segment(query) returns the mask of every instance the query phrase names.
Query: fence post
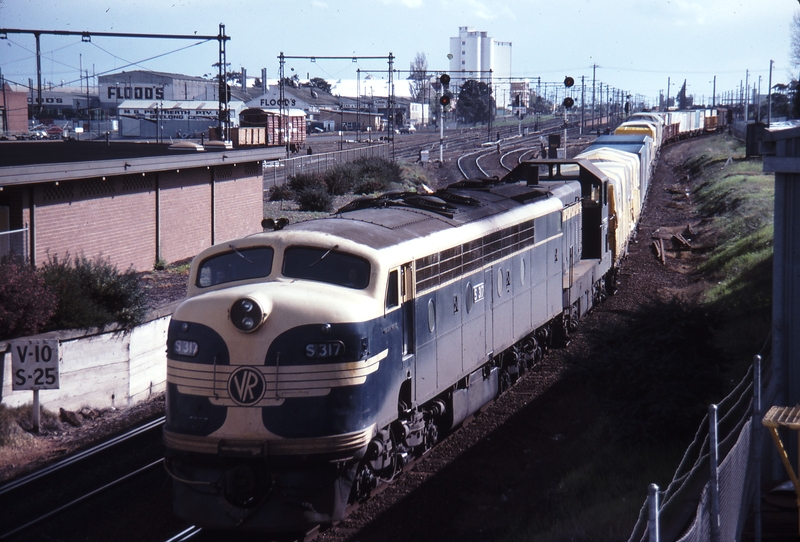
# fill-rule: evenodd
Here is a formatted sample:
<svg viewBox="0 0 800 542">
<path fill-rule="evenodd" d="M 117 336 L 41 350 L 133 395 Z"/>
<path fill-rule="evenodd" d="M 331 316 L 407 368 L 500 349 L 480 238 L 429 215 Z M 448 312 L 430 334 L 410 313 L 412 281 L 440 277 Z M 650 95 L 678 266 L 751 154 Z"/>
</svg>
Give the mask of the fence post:
<svg viewBox="0 0 800 542">
<path fill-rule="evenodd" d="M 753 360 L 754 366 L 754 379 L 753 386 L 754 390 L 753 411 L 751 426 L 751 444 L 754 454 L 753 458 L 754 464 L 754 485 L 755 489 L 753 506 L 754 512 L 754 534 L 755 542 L 761 542 L 762 529 L 761 514 L 761 451 L 762 442 L 761 435 L 762 425 L 761 388 L 761 355 L 756 355 Z"/>
<path fill-rule="evenodd" d="M 717 405 L 713 404 L 709 406 L 709 424 L 710 446 L 709 452 L 711 473 L 710 484 L 711 511 L 710 516 L 710 528 L 711 542 L 719 542 L 720 538 L 719 505 L 719 484 L 718 461 L 718 442 Z"/>
<path fill-rule="evenodd" d="M 653 483 L 648 486 L 648 520 L 649 542 L 659 542 L 660 535 L 659 530 L 659 502 L 658 494 L 659 486 Z"/>
</svg>

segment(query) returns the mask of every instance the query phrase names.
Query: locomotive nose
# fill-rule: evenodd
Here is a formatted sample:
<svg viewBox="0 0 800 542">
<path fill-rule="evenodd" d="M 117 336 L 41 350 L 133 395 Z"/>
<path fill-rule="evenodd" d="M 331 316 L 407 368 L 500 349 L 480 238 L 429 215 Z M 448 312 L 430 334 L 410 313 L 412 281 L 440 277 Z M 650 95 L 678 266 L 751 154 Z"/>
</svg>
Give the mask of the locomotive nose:
<svg viewBox="0 0 800 542">
<path fill-rule="evenodd" d="M 255 331 L 265 322 L 272 310 L 272 301 L 261 296 L 249 295 L 237 299 L 232 305 L 229 312 L 230 319 L 234 326 L 241 331 L 248 333 Z"/>
</svg>

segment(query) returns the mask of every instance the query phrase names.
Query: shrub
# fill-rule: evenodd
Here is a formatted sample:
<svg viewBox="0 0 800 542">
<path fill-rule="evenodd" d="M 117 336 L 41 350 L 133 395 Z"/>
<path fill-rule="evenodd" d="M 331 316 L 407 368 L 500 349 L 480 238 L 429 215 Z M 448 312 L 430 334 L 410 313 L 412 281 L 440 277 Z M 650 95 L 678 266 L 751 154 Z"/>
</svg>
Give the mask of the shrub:
<svg viewBox="0 0 800 542">
<path fill-rule="evenodd" d="M 35 268 L 25 263 L 19 256 L 11 256 L 0 259 L 0 339 L 9 339 L 38 333 L 44 326 L 54 313 L 56 305 L 56 295 L 37 274 Z"/>
<path fill-rule="evenodd" d="M 358 182 L 353 189 L 353 193 L 358 195 L 373 194 L 379 192 L 384 192 L 386 188 L 385 184 L 379 180 L 370 178 L 366 178 Z"/>
<path fill-rule="evenodd" d="M 122 274 L 108 259 L 97 258 L 91 261 L 83 256 L 77 256 L 71 262 L 68 255 L 62 261 L 56 256 L 50 257 L 40 270 L 41 275 L 48 286 L 58 294 L 58 301 L 55 314 L 47 326 L 48 330 L 97 327 L 101 328 L 113 323 L 117 323 L 127 328 L 140 324 L 144 320 L 147 310 L 145 292 L 141 285 L 139 275 L 131 268 Z"/>
<path fill-rule="evenodd" d="M 317 173 L 301 173 L 288 178 L 288 187 L 299 197 L 300 193 L 309 189 L 321 189 L 327 191 L 327 185 L 323 176 Z"/>
<path fill-rule="evenodd" d="M 325 181 L 328 191 L 332 195 L 343 195 L 349 192 L 356 183 L 359 176 L 359 169 L 357 165 L 351 162 L 351 163 L 340 164 L 328 170 L 325 175 Z"/>
<path fill-rule="evenodd" d="M 313 188 L 308 188 L 298 193 L 296 200 L 301 211 L 321 211 L 330 212 L 332 209 L 332 200 L 330 195 L 325 188 L 317 187 Z"/>
<path fill-rule="evenodd" d="M 286 184 L 282 184 L 278 185 L 273 185 L 269 190 L 269 201 L 280 201 L 291 200 L 295 199 L 295 194 L 293 190 Z"/>
<path fill-rule="evenodd" d="M 396 163 L 385 159 L 373 157 L 365 157 L 354 160 L 354 164 L 358 167 L 359 175 L 360 179 L 371 178 L 387 186 L 391 183 L 402 183 L 401 167 Z"/>
</svg>

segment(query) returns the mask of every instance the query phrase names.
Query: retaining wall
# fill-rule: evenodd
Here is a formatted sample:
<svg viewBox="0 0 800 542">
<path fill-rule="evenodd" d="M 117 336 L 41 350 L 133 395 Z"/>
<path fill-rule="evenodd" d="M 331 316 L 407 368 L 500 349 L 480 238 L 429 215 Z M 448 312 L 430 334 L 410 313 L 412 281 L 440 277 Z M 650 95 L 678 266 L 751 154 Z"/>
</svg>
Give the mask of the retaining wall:
<svg viewBox="0 0 800 542">
<path fill-rule="evenodd" d="M 61 356 L 59 368 L 59 390 L 40 390 L 40 401 L 43 408 L 57 413 L 60 407 L 69 410 L 77 410 L 85 406 L 96 408 L 125 408 L 165 391 L 166 381 L 166 342 L 169 319 L 177 304 L 171 304 L 151 313 L 147 322 L 130 330 L 73 330 L 48 333 L 29 337 L 24 339 L 58 339 Z M 33 401 L 33 391 L 12 391 L 11 356 L 8 342 L 0 342 L 0 350 L 5 352 L 0 359 L 0 402 L 9 407 L 17 407 Z"/>
</svg>

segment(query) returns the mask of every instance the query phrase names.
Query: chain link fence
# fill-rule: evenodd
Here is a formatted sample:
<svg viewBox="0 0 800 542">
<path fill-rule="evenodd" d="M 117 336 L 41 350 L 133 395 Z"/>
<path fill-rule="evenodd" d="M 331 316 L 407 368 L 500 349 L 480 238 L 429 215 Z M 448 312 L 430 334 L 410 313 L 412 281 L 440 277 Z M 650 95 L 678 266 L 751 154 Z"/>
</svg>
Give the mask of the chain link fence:
<svg viewBox="0 0 800 542">
<path fill-rule="evenodd" d="M 323 174 L 329 169 L 338 165 L 350 162 L 360 158 L 372 157 L 390 159 L 390 147 L 387 142 L 337 151 L 314 154 L 309 154 L 265 163 L 263 179 L 264 179 L 265 189 L 271 186 L 282 184 L 290 177 L 302 173 L 309 174 L 314 173 Z"/>
<path fill-rule="evenodd" d="M 628 542 L 669 541 L 686 542 L 727 541 L 740 540 L 750 512 L 760 510 L 760 486 L 761 458 L 765 456 L 770 444 L 763 436 L 761 404 L 770 404 L 778 392 L 774 386 L 769 386 L 761 392 L 760 359 L 757 355 L 757 360 L 734 390 L 717 405 L 711 406 L 666 490 L 662 491 L 655 485 L 651 485 L 650 497 L 644 504 Z"/>
</svg>

